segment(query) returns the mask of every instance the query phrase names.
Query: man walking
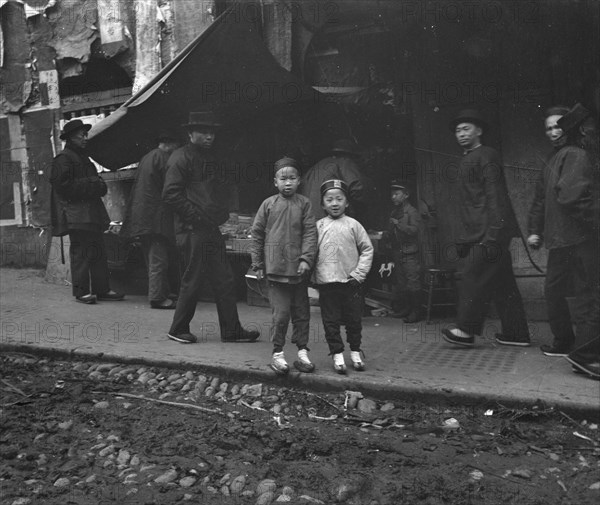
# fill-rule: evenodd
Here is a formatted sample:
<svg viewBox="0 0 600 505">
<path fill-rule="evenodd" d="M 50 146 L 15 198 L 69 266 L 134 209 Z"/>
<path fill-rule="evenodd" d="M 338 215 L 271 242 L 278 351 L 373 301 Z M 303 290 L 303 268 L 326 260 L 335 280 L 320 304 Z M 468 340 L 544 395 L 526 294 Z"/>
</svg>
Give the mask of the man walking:
<svg viewBox="0 0 600 505">
<path fill-rule="evenodd" d="M 63 236 L 68 234 L 70 239 L 70 262 L 73 294 L 77 302 L 94 305 L 97 301 L 118 301 L 124 299 L 124 295 L 111 290 L 109 283 L 109 274 L 106 249 L 103 234 L 110 224 L 109 216 L 101 199 L 107 192 L 107 187 L 86 153 L 87 139 L 91 126 L 76 119 L 65 124 L 59 138 L 66 141 L 65 149 L 54 158 L 51 173 L 51 219 L 53 236 Z"/>
<path fill-rule="evenodd" d="M 528 244 L 536 249 L 544 242 L 548 252 L 545 292 L 549 321 L 554 340 L 552 345 L 541 345 L 541 351 L 548 356 L 567 356 L 575 370 L 600 379 L 600 295 L 598 261 L 598 210 L 594 195 L 594 178 L 592 161 L 589 153 L 577 145 L 582 141 L 580 126 L 591 115 L 585 108 L 578 104 L 570 111 L 565 107 L 553 107 L 547 110 L 545 120 L 546 134 L 555 149 L 555 153 L 544 169 L 536 187 L 535 197 L 530 211 L 528 227 Z M 570 293 L 571 282 L 576 292 L 572 315 L 565 299 Z M 574 334 L 572 321 L 576 329 Z"/>
<path fill-rule="evenodd" d="M 190 330 L 190 323 L 195 313 L 200 283 L 203 277 L 207 276 L 212 285 L 216 300 L 222 342 L 252 342 L 258 339 L 259 331 L 243 329 L 240 323 L 236 303 L 236 296 L 233 272 L 226 256 L 225 242 L 218 227 L 228 219 L 229 185 L 221 175 L 216 158 L 212 150 L 219 124 L 211 112 L 191 112 L 186 127 L 190 143 L 172 152 L 167 164 L 167 172 L 162 199 L 175 211 L 177 232 L 188 235 L 189 253 L 172 324 L 167 337 L 181 343 L 195 343 L 197 338 Z"/>
<path fill-rule="evenodd" d="M 459 256 L 468 258 L 463 274 L 458 304 L 458 320 L 455 328 L 442 330 L 443 337 L 447 342 L 464 347 L 474 346 L 474 335 L 481 335 L 488 304 L 493 301 L 500 317 L 502 333 L 495 336 L 496 342 L 503 345 L 520 346 L 530 346 L 530 338 L 521 296 L 515 281 L 509 245 L 512 238 L 520 235 L 512 206 L 509 198 L 501 161 L 498 151 L 481 144 L 481 137 L 489 127 L 479 112 L 475 110 L 464 110 L 449 124 L 464 152 L 459 167 L 459 192 L 461 233 L 456 242 Z"/>
<path fill-rule="evenodd" d="M 158 146 L 145 155 L 139 163 L 136 177 L 132 190 L 126 215 L 120 235 L 124 237 L 141 241 L 148 272 L 148 296 L 151 307 L 157 309 L 174 309 L 177 303 L 169 297 L 179 289 L 179 266 L 175 247 L 174 216 L 171 208 L 161 201 L 168 159 L 170 155 L 178 146 L 177 135 L 167 131 L 161 131 L 157 138 Z"/>
</svg>

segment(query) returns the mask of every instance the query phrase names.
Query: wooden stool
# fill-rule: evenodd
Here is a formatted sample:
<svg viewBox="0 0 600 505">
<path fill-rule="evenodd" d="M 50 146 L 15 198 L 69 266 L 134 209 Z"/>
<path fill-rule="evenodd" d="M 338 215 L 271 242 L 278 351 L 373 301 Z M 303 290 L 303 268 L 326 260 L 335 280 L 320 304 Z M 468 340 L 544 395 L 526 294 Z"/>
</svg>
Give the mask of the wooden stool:
<svg viewBox="0 0 600 505">
<path fill-rule="evenodd" d="M 427 294 L 426 302 L 423 306 L 426 310 L 426 323 L 430 323 L 431 319 L 431 311 L 433 307 L 454 307 L 456 303 L 456 294 L 455 269 L 449 269 L 439 268 L 427 268 L 425 271 L 425 288 L 422 290 Z M 435 301 L 433 295 L 437 293 L 442 293 L 445 295 L 441 301 Z"/>
</svg>

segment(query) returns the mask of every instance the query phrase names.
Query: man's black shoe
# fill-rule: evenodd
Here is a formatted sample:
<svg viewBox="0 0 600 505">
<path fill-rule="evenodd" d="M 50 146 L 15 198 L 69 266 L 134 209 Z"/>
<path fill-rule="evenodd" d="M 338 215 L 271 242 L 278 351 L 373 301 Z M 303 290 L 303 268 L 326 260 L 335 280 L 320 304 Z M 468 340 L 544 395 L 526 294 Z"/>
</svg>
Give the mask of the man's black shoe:
<svg viewBox="0 0 600 505">
<path fill-rule="evenodd" d="M 450 343 L 461 346 L 466 347 L 474 347 L 474 336 L 465 337 L 461 337 L 454 334 L 448 329 L 442 329 L 442 333 L 444 340 Z"/>
<path fill-rule="evenodd" d="M 95 304 L 97 300 L 97 299 L 96 295 L 91 294 L 87 294 L 82 296 L 76 297 L 76 301 L 80 303 L 87 304 Z"/>
<path fill-rule="evenodd" d="M 167 336 L 170 339 L 177 342 L 185 344 L 191 343 L 195 343 L 197 342 L 197 338 L 194 334 L 187 332 L 189 333 L 176 334 L 172 333 L 168 333 Z"/>
<path fill-rule="evenodd" d="M 166 299 L 161 302 L 151 301 L 150 304 L 151 308 L 158 309 L 160 309 L 171 310 L 176 308 L 176 302 L 170 299 Z"/>
<path fill-rule="evenodd" d="M 577 369 L 581 372 L 595 379 L 600 379 L 600 362 L 583 363 L 572 358 L 567 356 L 566 358 L 573 367 Z"/>
<path fill-rule="evenodd" d="M 105 293 L 97 295 L 97 299 L 100 301 L 120 301 L 124 299 L 124 294 L 116 292 L 112 290 L 109 291 Z"/>
<path fill-rule="evenodd" d="M 556 347 L 549 345 L 544 344 L 540 348 L 544 355 L 554 357 L 565 357 L 569 354 L 570 350 L 566 348 Z"/>
<path fill-rule="evenodd" d="M 495 341 L 499 344 L 509 346 L 527 347 L 531 345 L 529 338 L 523 339 L 517 339 L 506 337 L 499 333 L 495 333 Z"/>
<path fill-rule="evenodd" d="M 225 336 L 220 337 L 222 342 L 238 342 L 242 343 L 247 342 L 255 342 L 260 336 L 259 331 L 255 330 L 251 330 L 241 329 L 239 332 L 230 334 Z"/>
</svg>

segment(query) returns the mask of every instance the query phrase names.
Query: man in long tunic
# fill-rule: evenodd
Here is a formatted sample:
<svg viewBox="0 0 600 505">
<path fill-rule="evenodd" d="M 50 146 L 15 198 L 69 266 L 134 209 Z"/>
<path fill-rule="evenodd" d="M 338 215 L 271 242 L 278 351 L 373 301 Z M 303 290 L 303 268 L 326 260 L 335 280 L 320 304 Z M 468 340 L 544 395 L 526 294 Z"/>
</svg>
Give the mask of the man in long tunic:
<svg viewBox="0 0 600 505">
<path fill-rule="evenodd" d="M 548 253 L 545 293 L 550 325 L 553 335 L 553 344 L 540 347 L 547 356 L 566 356 L 576 370 L 594 378 L 600 378 L 600 295 L 598 261 L 598 252 L 599 241 L 597 179 L 594 175 L 591 153 L 581 148 L 581 123 L 591 114 L 579 104 L 571 110 L 559 106 L 548 109 L 545 120 L 546 134 L 556 151 L 544 169 L 536 187 L 535 197 L 529 215 L 529 246 L 536 248 L 544 243 Z M 574 287 L 575 295 L 572 314 L 565 299 Z"/>
<path fill-rule="evenodd" d="M 501 322 L 501 333 L 495 335 L 496 342 L 502 345 L 530 346 L 530 338 L 522 300 L 514 275 L 509 245 L 512 238 L 520 235 L 519 229 L 509 197 L 500 156 L 493 148 L 482 145 L 481 138 L 488 125 L 477 110 L 464 110 L 449 124 L 464 152 L 459 167 L 459 192 L 461 233 L 456 241 L 459 257 L 468 257 L 462 279 L 458 305 L 458 320 L 455 328 L 442 330 L 443 338 L 448 342 L 459 346 L 470 347 L 474 345 L 474 335 L 481 335 L 489 301 L 494 301 Z"/>
<path fill-rule="evenodd" d="M 124 222 L 120 233 L 122 237 L 141 241 L 148 272 L 148 297 L 151 307 L 157 309 L 174 309 L 176 305 L 173 294 L 178 291 L 178 260 L 175 246 L 174 217 L 172 210 L 161 200 L 168 160 L 171 154 L 178 146 L 177 135 L 167 131 L 161 131 L 157 137 L 158 146 L 145 155 L 139 163 Z"/>
</svg>

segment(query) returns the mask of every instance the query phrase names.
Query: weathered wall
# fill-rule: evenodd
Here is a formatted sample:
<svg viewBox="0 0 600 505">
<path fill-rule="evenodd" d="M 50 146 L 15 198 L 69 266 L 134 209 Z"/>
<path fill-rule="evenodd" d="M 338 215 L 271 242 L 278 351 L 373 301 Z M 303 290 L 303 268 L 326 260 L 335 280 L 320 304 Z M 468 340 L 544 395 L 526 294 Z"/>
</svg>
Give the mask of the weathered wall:
<svg viewBox="0 0 600 505">
<path fill-rule="evenodd" d="M 175 35 L 175 40 L 179 51 L 198 36 L 211 24 L 214 19 L 215 9 L 215 0 L 171 0 L 171 8 L 174 17 Z"/>
</svg>

